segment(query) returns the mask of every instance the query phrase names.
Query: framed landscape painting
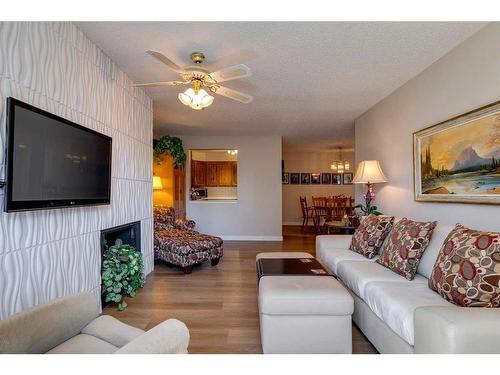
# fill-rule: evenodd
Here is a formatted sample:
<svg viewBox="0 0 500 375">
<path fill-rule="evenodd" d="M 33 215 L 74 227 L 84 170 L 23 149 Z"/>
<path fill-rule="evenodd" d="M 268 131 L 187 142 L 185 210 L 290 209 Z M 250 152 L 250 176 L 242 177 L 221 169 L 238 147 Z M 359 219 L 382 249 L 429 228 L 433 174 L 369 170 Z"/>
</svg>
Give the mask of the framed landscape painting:
<svg viewBox="0 0 500 375">
<path fill-rule="evenodd" d="M 416 201 L 500 204 L 500 101 L 432 126 L 417 132 L 413 134 L 414 150 L 414 185 Z"/>
</svg>

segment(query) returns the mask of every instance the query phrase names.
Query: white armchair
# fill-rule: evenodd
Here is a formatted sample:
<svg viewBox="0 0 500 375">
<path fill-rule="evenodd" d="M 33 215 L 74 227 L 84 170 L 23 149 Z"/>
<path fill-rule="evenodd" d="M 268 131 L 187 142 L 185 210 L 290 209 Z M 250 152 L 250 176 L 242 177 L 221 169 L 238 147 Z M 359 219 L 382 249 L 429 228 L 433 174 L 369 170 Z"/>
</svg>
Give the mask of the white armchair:
<svg viewBox="0 0 500 375">
<path fill-rule="evenodd" d="M 187 353 L 189 341 L 189 332 L 184 323 L 174 319 L 167 320 L 146 332 L 140 329 L 125 324 L 110 316 L 100 315 L 98 300 L 92 293 L 82 293 L 57 299 L 47 304 L 37 306 L 12 316 L 0 322 L 0 353 L 53 354 L 164 354 Z"/>
</svg>

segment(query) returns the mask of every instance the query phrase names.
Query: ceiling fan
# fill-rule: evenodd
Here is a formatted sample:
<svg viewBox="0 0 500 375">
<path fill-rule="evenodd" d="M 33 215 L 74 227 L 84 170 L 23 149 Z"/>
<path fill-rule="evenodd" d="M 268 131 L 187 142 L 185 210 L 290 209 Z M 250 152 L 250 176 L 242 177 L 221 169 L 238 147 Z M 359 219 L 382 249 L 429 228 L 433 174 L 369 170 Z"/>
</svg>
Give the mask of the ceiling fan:
<svg viewBox="0 0 500 375">
<path fill-rule="evenodd" d="M 190 57 L 194 65 L 182 68 L 176 64 L 171 60 L 159 52 L 148 50 L 147 53 L 161 62 L 177 73 L 182 77 L 183 81 L 177 81 L 155 82 L 135 84 L 132 86 L 139 87 L 182 86 L 187 85 L 192 86 L 184 92 L 178 95 L 180 101 L 191 108 L 197 110 L 203 109 L 211 105 L 214 99 L 204 88 L 207 88 L 209 92 L 224 96 L 229 98 L 246 104 L 251 102 L 253 97 L 244 93 L 225 87 L 221 86 L 220 82 L 243 78 L 251 76 L 251 71 L 246 65 L 240 64 L 212 72 L 200 66 L 205 59 L 205 55 L 200 52 L 195 52 L 191 53 Z"/>
</svg>

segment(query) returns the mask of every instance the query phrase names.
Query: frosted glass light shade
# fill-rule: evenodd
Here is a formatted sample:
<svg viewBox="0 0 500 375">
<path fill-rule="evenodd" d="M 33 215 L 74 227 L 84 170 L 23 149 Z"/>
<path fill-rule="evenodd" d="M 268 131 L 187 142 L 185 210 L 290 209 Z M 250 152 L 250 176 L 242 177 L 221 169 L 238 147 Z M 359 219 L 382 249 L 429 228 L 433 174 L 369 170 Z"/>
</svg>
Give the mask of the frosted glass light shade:
<svg viewBox="0 0 500 375">
<path fill-rule="evenodd" d="M 353 183 L 361 183 L 365 184 L 382 183 L 387 182 L 387 178 L 384 174 L 382 170 L 378 160 L 364 160 L 359 163 L 356 173 L 353 180 Z"/>
<path fill-rule="evenodd" d="M 153 176 L 153 190 L 158 190 L 163 188 L 161 180 L 162 179 L 158 176 Z"/>
<path fill-rule="evenodd" d="M 196 93 L 192 88 L 188 88 L 185 92 L 178 95 L 179 100 L 185 105 L 191 108 L 196 110 L 200 110 L 209 106 L 213 103 L 214 97 L 209 95 L 205 90 L 201 89 Z"/>
</svg>

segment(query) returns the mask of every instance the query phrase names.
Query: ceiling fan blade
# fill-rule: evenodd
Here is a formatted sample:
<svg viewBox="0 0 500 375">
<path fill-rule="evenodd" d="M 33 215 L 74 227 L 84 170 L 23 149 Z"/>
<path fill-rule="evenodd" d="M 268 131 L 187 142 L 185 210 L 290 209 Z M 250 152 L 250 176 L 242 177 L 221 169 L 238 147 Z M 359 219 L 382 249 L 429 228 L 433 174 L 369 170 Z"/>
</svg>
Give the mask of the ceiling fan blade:
<svg viewBox="0 0 500 375">
<path fill-rule="evenodd" d="M 253 97 L 244 93 L 221 86 L 214 86 L 212 89 L 213 92 L 220 95 L 224 96 L 237 101 L 247 104 L 253 101 Z"/>
<path fill-rule="evenodd" d="M 189 82 L 175 81 L 166 81 L 164 82 L 156 82 L 144 83 L 134 84 L 131 86 L 136 87 L 153 87 L 172 86 L 179 86 L 187 84 L 189 84 Z"/>
<path fill-rule="evenodd" d="M 183 69 L 164 55 L 162 53 L 154 51 L 149 50 L 145 52 L 147 53 L 158 60 L 166 65 L 171 69 L 178 73 L 182 73 Z"/>
<path fill-rule="evenodd" d="M 234 66 L 228 67 L 209 74 L 214 80 L 218 82 L 222 82 L 241 78 L 248 77 L 252 75 L 250 68 L 243 64 L 239 64 Z"/>
</svg>

